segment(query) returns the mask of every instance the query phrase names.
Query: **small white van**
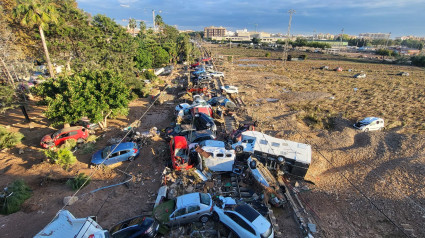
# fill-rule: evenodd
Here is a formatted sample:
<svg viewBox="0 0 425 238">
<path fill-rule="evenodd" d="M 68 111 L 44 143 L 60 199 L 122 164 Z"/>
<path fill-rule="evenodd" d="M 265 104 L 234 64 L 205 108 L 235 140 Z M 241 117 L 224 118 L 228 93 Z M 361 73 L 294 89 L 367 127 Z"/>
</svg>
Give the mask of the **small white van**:
<svg viewBox="0 0 425 238">
<path fill-rule="evenodd" d="M 364 132 L 366 132 L 376 130 L 382 130 L 384 127 L 384 121 L 382 118 L 374 117 L 367 117 L 362 120 L 359 121 L 353 125 L 353 127 Z"/>
</svg>

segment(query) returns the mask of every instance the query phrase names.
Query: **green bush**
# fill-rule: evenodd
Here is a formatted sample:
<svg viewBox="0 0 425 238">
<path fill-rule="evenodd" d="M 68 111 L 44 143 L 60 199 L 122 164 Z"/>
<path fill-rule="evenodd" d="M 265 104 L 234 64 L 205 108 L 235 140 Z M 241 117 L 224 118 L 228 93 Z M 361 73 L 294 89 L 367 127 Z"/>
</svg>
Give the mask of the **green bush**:
<svg viewBox="0 0 425 238">
<path fill-rule="evenodd" d="M 95 144 L 93 143 L 88 143 L 84 144 L 80 151 L 80 154 L 89 154 L 95 151 Z"/>
<path fill-rule="evenodd" d="M 31 189 L 27 186 L 23 180 L 15 180 L 12 184 L 5 189 L 4 192 L 0 193 L 0 214 L 8 215 L 9 214 L 14 213 L 20 210 L 21 208 L 22 203 L 26 200 L 31 197 Z"/>
<path fill-rule="evenodd" d="M 70 188 L 74 190 L 78 190 L 81 187 L 87 186 L 90 182 L 91 180 L 89 176 L 84 174 L 85 173 L 80 173 L 75 177 L 71 179 L 69 179 L 66 183 Z"/>
<path fill-rule="evenodd" d="M 77 144 L 77 140 L 73 139 L 69 139 L 65 141 L 65 143 L 60 146 L 60 148 L 64 148 L 70 150 L 74 148 L 74 146 L 75 148 Z"/>
<path fill-rule="evenodd" d="M 266 52 L 265 55 L 265 57 L 270 57 L 271 56 L 270 52 Z"/>
<path fill-rule="evenodd" d="M 13 104 L 15 100 L 14 88 L 8 85 L 0 85 L 0 112 L 4 112 L 8 109 L 13 107 L 12 104 Z"/>
<path fill-rule="evenodd" d="M 425 56 L 423 55 L 421 56 L 415 56 L 411 57 L 412 65 L 421 67 L 425 67 Z"/>
<path fill-rule="evenodd" d="M 24 136 L 22 133 L 16 132 L 8 132 L 8 130 L 6 128 L 2 127 L 0 127 L 0 150 L 5 148 L 9 148 L 13 147 L 19 143 L 21 143 L 20 142 Z"/>
<path fill-rule="evenodd" d="M 52 150 L 46 150 L 45 153 L 46 157 L 50 160 L 51 163 L 59 164 L 60 165 L 66 169 L 68 169 L 68 167 L 76 162 L 77 160 L 76 158 L 70 150 L 66 148 L 60 148 L 56 151 Z"/>
</svg>

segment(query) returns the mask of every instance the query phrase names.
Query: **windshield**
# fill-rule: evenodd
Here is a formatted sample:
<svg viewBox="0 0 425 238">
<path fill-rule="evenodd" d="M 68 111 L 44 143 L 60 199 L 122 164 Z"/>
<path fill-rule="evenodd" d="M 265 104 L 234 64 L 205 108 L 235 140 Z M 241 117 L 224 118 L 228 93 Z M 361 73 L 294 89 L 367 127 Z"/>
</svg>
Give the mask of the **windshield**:
<svg viewBox="0 0 425 238">
<path fill-rule="evenodd" d="M 210 205 L 210 201 L 211 199 L 209 195 L 210 194 L 200 193 L 200 201 L 201 203 L 206 205 Z"/>
<path fill-rule="evenodd" d="M 106 158 L 110 153 L 111 149 L 111 146 L 109 146 L 105 148 L 102 152 L 102 158 Z"/>
</svg>

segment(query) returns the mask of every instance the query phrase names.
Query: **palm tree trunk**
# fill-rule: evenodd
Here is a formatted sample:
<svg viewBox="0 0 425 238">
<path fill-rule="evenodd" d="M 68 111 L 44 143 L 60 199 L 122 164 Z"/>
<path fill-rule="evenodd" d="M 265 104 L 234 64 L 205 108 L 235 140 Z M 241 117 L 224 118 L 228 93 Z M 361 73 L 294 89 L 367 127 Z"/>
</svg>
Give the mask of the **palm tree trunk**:
<svg viewBox="0 0 425 238">
<path fill-rule="evenodd" d="M 44 34 L 44 32 L 41 25 L 40 24 L 39 29 L 40 34 L 42 41 L 43 46 L 45 53 L 45 54 L 48 66 L 49 73 L 52 78 L 56 77 L 55 76 L 53 66 L 50 59 L 48 50 Z"/>
</svg>

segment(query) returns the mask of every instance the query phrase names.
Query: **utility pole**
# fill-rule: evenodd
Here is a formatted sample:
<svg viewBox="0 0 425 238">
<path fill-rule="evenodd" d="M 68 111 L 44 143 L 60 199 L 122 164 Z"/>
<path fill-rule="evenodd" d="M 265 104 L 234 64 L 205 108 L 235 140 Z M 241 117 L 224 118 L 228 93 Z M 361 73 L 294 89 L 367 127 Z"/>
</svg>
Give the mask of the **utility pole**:
<svg viewBox="0 0 425 238">
<path fill-rule="evenodd" d="M 389 37 L 390 39 L 391 32 L 389 32 L 385 45 L 385 49 L 387 49 L 388 45 Z"/>
<path fill-rule="evenodd" d="M 284 65 L 286 65 L 287 58 L 287 54 L 289 43 L 290 32 L 291 26 L 292 16 L 296 11 L 292 9 L 291 9 L 287 12 L 290 14 L 288 26 L 286 42 L 285 41 L 284 55 L 283 57 Z"/>
<path fill-rule="evenodd" d="M 153 28 L 154 32 L 156 32 L 155 19 L 155 10 L 152 10 L 153 24 Z"/>
<path fill-rule="evenodd" d="M 340 47 L 342 48 L 343 45 L 342 42 L 344 32 L 344 28 L 342 28 L 341 33 L 342 31 L 340 38 Z"/>
<path fill-rule="evenodd" d="M 257 28 L 258 24 L 254 24 L 255 28 L 255 32 L 257 32 Z"/>
</svg>

